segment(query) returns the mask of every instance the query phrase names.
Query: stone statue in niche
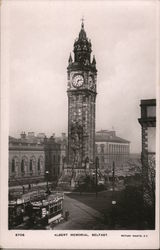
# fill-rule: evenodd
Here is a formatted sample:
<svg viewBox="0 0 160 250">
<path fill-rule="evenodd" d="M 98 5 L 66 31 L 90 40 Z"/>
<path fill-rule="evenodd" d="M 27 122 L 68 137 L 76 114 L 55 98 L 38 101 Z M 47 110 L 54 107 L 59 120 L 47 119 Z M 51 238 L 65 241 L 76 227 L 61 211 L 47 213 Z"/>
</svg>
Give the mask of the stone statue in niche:
<svg viewBox="0 0 160 250">
<path fill-rule="evenodd" d="M 73 153 L 74 157 L 73 158 L 73 166 L 78 165 L 79 162 L 80 164 L 81 159 L 80 154 L 81 156 L 82 142 L 83 132 L 83 128 L 81 124 L 79 124 L 81 123 L 76 121 L 72 123 L 71 130 L 71 146 Z"/>
</svg>

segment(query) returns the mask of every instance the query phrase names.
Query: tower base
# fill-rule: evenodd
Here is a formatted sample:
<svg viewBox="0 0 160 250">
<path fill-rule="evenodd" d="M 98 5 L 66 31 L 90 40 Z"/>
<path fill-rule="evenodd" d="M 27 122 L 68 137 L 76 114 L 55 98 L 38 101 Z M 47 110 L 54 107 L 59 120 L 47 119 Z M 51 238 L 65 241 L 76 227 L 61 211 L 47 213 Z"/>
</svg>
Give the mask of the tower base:
<svg viewBox="0 0 160 250">
<path fill-rule="evenodd" d="M 88 176 L 92 177 L 93 175 L 94 169 L 76 168 L 72 168 L 69 166 L 65 168 L 64 169 L 62 175 L 58 182 L 58 189 L 65 190 L 73 190 L 77 188 L 84 183 L 87 176 Z"/>
</svg>

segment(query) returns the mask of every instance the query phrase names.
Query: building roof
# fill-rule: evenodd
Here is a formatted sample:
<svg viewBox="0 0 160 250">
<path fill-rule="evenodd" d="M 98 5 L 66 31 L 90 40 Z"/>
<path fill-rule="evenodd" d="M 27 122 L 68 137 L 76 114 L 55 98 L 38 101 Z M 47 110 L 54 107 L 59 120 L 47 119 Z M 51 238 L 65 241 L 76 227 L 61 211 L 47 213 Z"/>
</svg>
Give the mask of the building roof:
<svg viewBox="0 0 160 250">
<path fill-rule="evenodd" d="M 96 132 L 95 141 L 98 142 L 110 142 L 125 143 L 131 143 L 128 140 L 121 138 L 117 136 L 116 137 L 116 132 L 114 131 L 105 130 L 101 130 Z"/>
<path fill-rule="evenodd" d="M 42 144 L 36 139 L 38 138 L 16 138 L 9 136 L 9 143 L 18 144 L 23 144 L 21 145 L 26 144 L 24 145 L 29 144 Z"/>
<path fill-rule="evenodd" d="M 142 105 L 145 106 L 143 105 L 148 106 L 156 106 L 156 99 L 142 99 L 141 102 L 141 107 Z"/>
<path fill-rule="evenodd" d="M 38 133 L 38 136 L 35 136 L 33 132 L 26 136 L 25 132 L 23 132 L 20 138 L 15 138 L 11 136 L 9 136 L 9 147 L 13 148 L 17 147 L 24 148 L 24 147 L 31 148 L 36 147 L 41 148 L 39 147 L 44 148 L 44 146 L 51 146 L 55 148 L 60 148 L 60 144 L 56 142 L 53 136 L 52 136 L 49 138 L 43 136 L 46 134 L 40 134 L 44 137 L 43 138 L 40 138 Z"/>
<path fill-rule="evenodd" d="M 9 137 L 9 142 L 18 142 L 18 139 L 14 137 L 10 136 Z"/>
</svg>

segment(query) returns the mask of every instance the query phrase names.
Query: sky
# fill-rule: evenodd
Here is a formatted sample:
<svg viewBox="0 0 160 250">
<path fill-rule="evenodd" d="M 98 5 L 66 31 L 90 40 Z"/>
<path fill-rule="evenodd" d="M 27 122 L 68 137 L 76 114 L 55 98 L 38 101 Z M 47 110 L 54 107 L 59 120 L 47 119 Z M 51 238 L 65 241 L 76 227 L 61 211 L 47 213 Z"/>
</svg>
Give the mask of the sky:
<svg viewBox="0 0 160 250">
<path fill-rule="evenodd" d="M 116 130 L 117 135 L 131 142 L 131 152 L 141 152 L 141 127 L 137 120 L 140 116 L 140 100 L 156 97 L 156 30 L 156 1 L 95 1 L 90 0 L 84 1 L 77 1 L 31 0 L 27 1 L 13 0 L 8 4 L 7 21 L 7 29 L 9 40 L 8 44 L 9 58 L 7 66 L 9 74 L 9 134 L 18 138 L 22 131 L 29 132 L 34 131 L 35 133 L 44 132 L 47 136 L 51 136 L 54 132 L 58 137 L 62 132 L 67 132 L 68 107 L 67 92 L 67 70 L 68 60 L 70 52 L 73 54 L 73 45 L 74 41 L 78 36 L 81 26 L 81 19 L 84 15 L 84 27 L 88 37 L 92 43 L 92 55 L 96 56 L 98 74 L 97 79 L 96 120 L 96 130 L 105 129 L 112 130 Z"/>
</svg>

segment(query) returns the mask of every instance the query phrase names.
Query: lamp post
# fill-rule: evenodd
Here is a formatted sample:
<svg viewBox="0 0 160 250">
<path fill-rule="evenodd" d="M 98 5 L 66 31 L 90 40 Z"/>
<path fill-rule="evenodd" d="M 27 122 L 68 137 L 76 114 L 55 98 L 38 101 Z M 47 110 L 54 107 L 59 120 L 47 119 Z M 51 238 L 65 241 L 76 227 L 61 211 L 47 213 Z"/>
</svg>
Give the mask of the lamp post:
<svg viewBox="0 0 160 250">
<path fill-rule="evenodd" d="M 113 160 L 113 164 L 112 175 L 112 187 L 113 193 L 114 195 L 115 187 L 115 162 Z"/>
<path fill-rule="evenodd" d="M 66 157 L 64 155 L 62 159 L 62 165 L 63 163 L 62 168 L 62 172 L 64 172 L 64 166 L 66 161 Z"/>
<path fill-rule="evenodd" d="M 112 209 L 111 214 L 112 224 L 113 230 L 115 227 L 115 221 L 116 211 L 116 207 L 115 192 L 115 162 L 113 161 L 112 176 Z"/>
<path fill-rule="evenodd" d="M 49 171 L 47 169 L 45 173 L 46 175 L 47 183 L 46 184 L 47 194 L 49 194 L 49 192 L 48 179 Z"/>
</svg>

